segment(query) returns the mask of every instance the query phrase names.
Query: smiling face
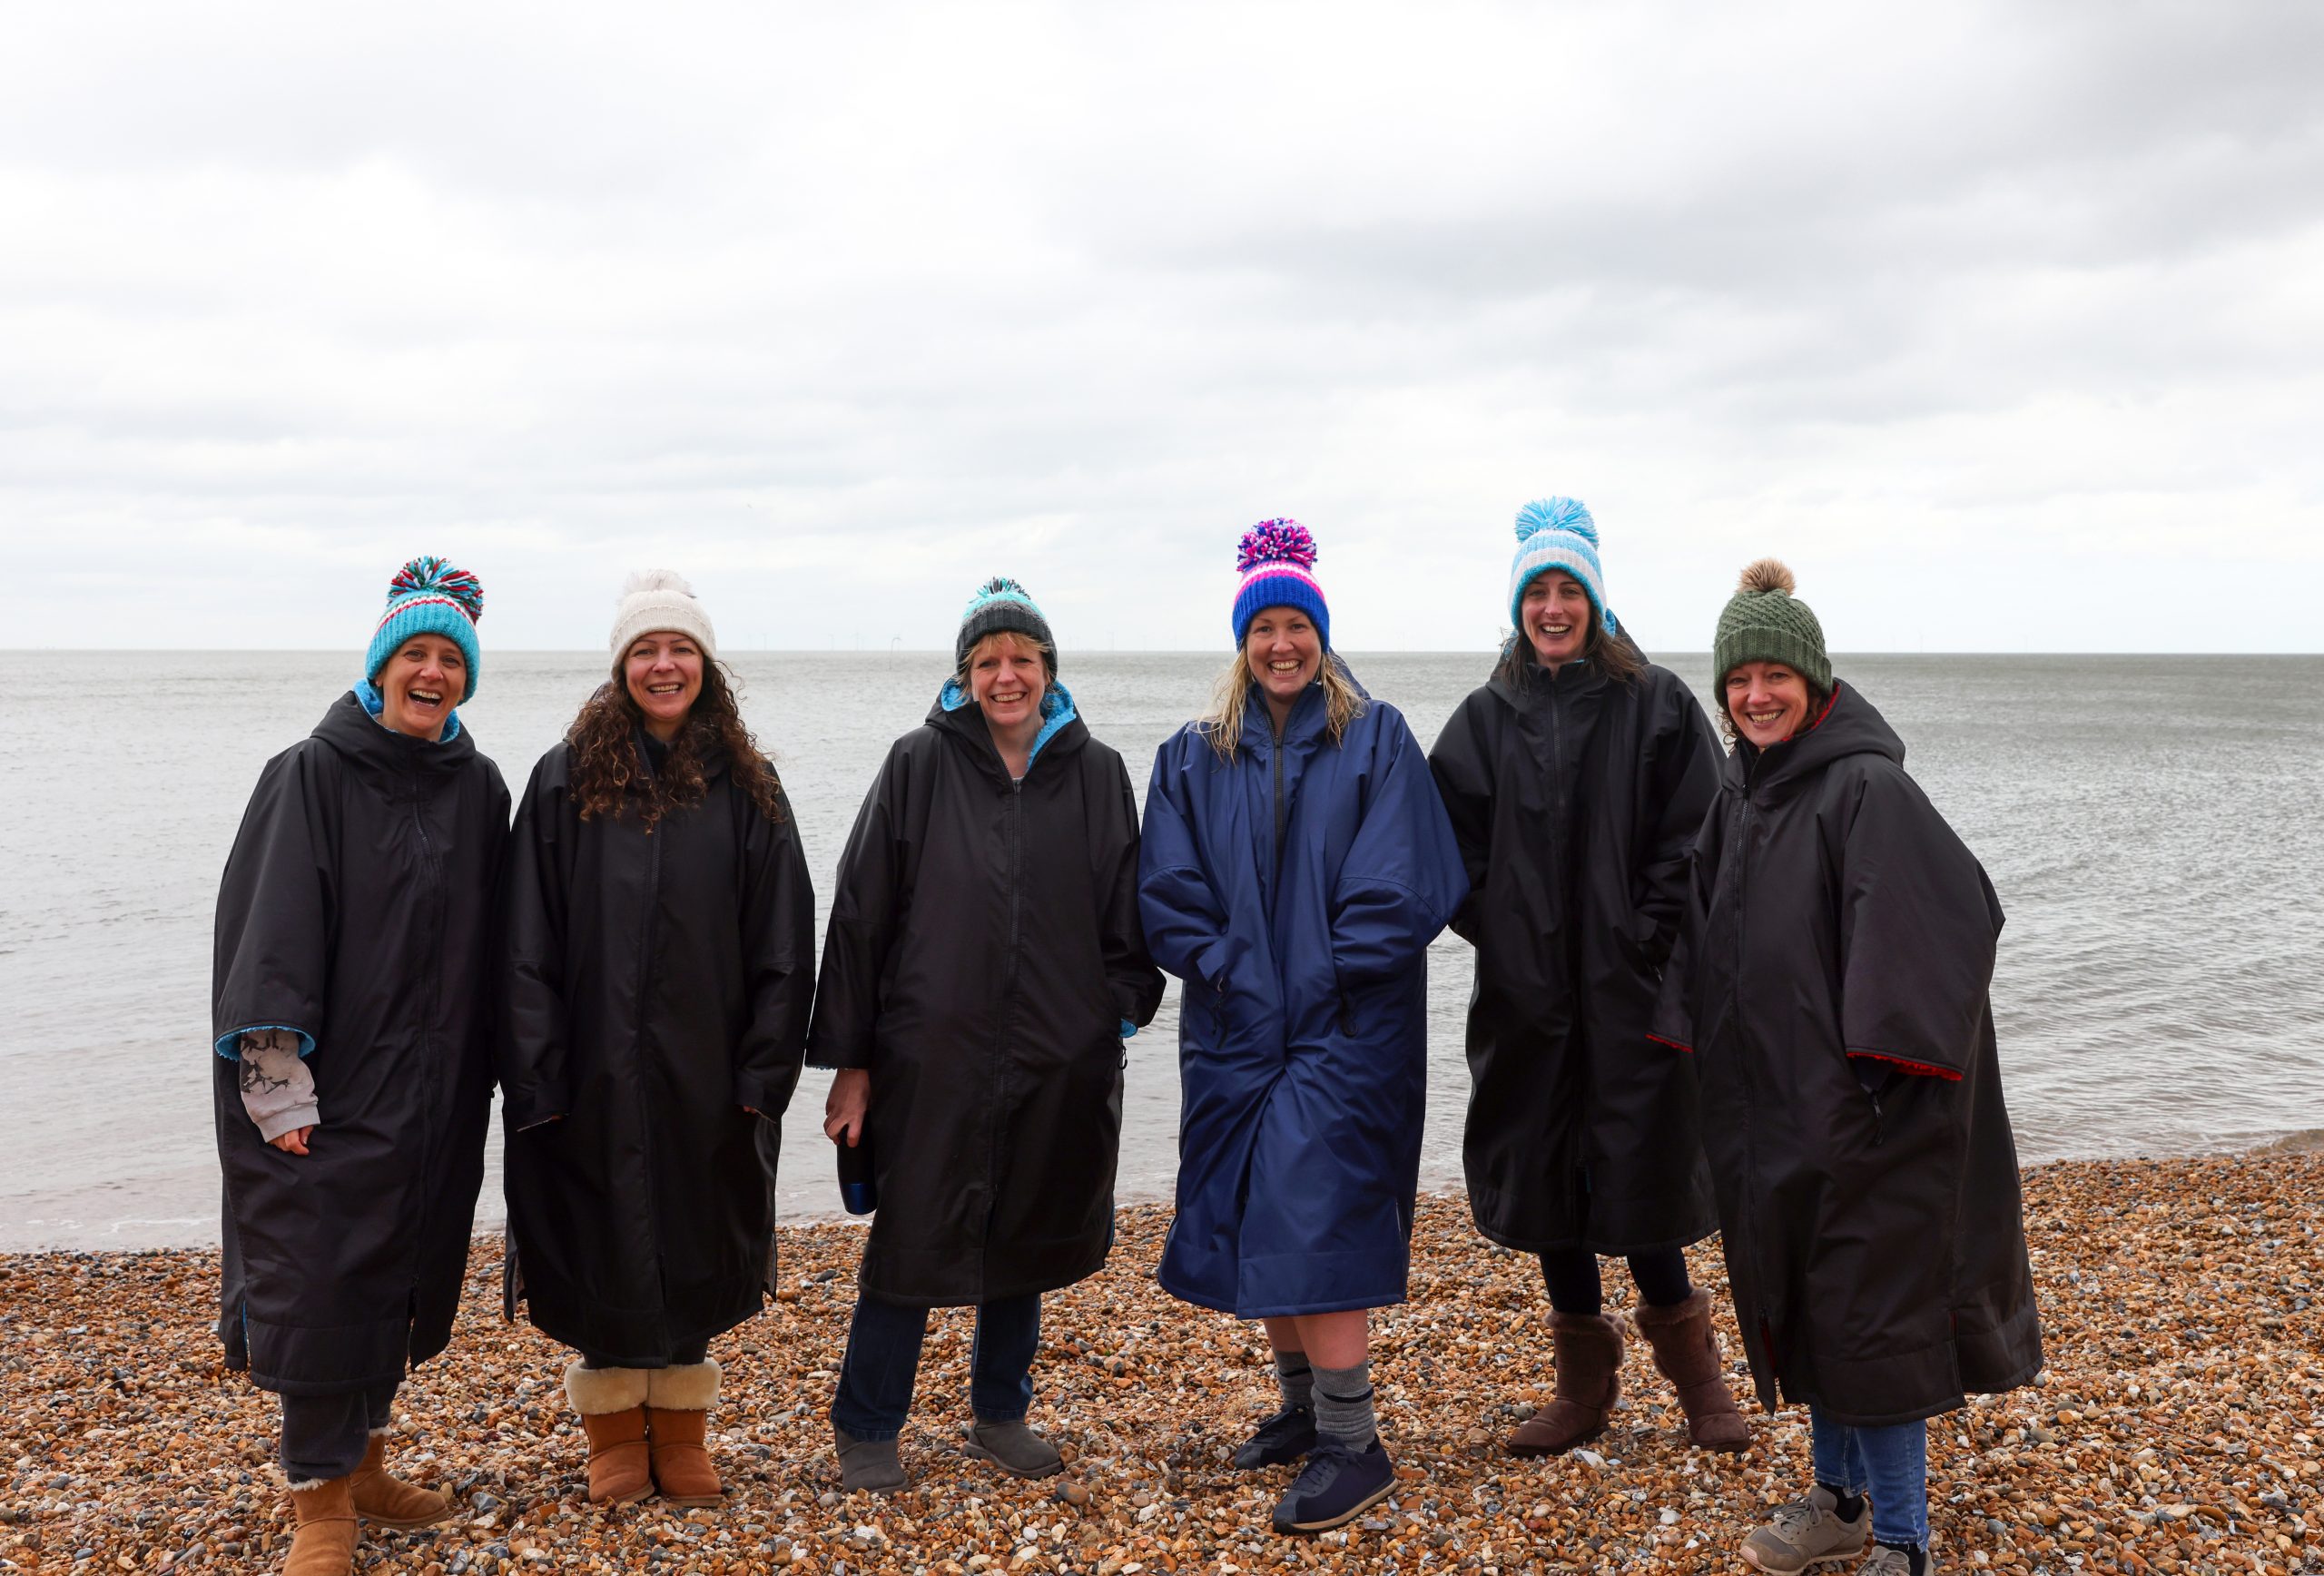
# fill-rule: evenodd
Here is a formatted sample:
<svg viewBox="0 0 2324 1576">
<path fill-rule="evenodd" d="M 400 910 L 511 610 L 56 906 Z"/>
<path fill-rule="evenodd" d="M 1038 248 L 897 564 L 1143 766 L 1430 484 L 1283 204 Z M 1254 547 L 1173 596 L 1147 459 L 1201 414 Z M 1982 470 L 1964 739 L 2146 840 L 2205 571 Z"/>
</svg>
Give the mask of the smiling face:
<svg viewBox="0 0 2324 1576">
<path fill-rule="evenodd" d="M 970 650 L 966 662 L 970 697 L 982 712 L 990 728 L 998 734 L 1008 734 L 1039 724 L 1040 704 L 1046 689 L 1046 665 L 1036 643 L 1010 630 L 983 636 Z"/>
<path fill-rule="evenodd" d="M 1807 679 L 1793 667 L 1777 662 L 1754 661 L 1739 665 L 1724 677 L 1724 697 L 1728 713 L 1739 735 L 1762 749 L 1792 737 L 1807 724 L 1812 696 Z"/>
<path fill-rule="evenodd" d="M 673 632 L 648 632 L 632 643 L 624 657 L 623 676 L 627 692 L 643 714 L 647 731 L 665 743 L 676 737 L 702 689 L 704 660 L 697 644 L 689 636 Z"/>
<path fill-rule="evenodd" d="M 1588 639 L 1593 610 L 1586 591 L 1576 578 L 1561 570 L 1549 569 L 1528 583 L 1520 606 L 1521 630 L 1532 647 L 1541 665 L 1554 668 L 1579 658 Z"/>
<path fill-rule="evenodd" d="M 1244 650 L 1246 661 L 1263 693 L 1278 710 L 1285 710 L 1319 675 L 1324 654 L 1321 634 L 1305 611 L 1286 606 L 1263 609 L 1253 617 L 1246 632 Z"/>
<path fill-rule="evenodd" d="M 468 669 L 460 647 L 445 635 L 423 633 L 404 643 L 388 659 L 372 680 L 383 698 L 379 720 L 394 732 L 430 741 L 439 740 L 456 705 L 465 694 Z"/>
</svg>

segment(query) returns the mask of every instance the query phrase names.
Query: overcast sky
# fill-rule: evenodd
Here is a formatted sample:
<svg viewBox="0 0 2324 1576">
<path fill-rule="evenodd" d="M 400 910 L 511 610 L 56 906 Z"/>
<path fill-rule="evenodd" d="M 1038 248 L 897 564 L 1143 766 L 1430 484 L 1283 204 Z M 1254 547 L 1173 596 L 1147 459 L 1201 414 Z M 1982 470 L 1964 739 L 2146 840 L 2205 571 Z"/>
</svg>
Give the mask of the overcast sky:
<svg viewBox="0 0 2324 1576">
<path fill-rule="evenodd" d="M 0 523 L 12 563 L 0 645 L 360 646 L 401 559 L 439 551 L 484 578 L 487 646 L 598 646 L 625 570 L 665 562 L 694 578 L 729 647 L 945 646 L 974 581 L 1015 573 L 1072 646 L 1223 647 L 1236 535 L 1259 517 L 1292 514 L 1314 530 L 1341 646 L 1485 648 L 1505 625 L 1511 517 L 1531 496 L 1580 496 L 1600 522 L 1610 602 L 1650 649 L 1699 651 L 1744 560 L 1782 555 L 1839 649 L 2324 651 L 2324 5 L 1279 5 L 517 6 L 62 5 L 11 10 L 0 52 Z"/>
</svg>

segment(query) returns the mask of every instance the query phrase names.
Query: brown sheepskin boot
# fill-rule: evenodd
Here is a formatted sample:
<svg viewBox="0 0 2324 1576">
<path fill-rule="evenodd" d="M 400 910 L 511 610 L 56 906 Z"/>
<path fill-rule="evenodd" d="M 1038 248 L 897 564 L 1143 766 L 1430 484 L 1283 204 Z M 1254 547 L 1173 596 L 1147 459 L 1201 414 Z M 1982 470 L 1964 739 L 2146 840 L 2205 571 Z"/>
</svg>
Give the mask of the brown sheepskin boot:
<svg viewBox="0 0 2324 1576">
<path fill-rule="evenodd" d="M 1552 1313 L 1551 1325 L 1556 1379 L 1552 1400 L 1510 1434 L 1505 1446 L 1513 1454 L 1527 1457 L 1561 1454 L 1600 1435 L 1620 1392 L 1619 1374 L 1624 1351 L 1620 1325 L 1603 1314 L 1589 1315 Z"/>
<path fill-rule="evenodd" d="M 1711 1323 L 1711 1305 L 1709 1292 L 1699 1288 L 1686 1301 L 1666 1307 L 1641 1305 L 1634 1315 L 1640 1331 L 1650 1344 L 1655 1365 L 1675 1386 L 1686 1418 L 1690 1444 L 1701 1449 L 1729 1452 L 1748 1451 L 1750 1442 L 1749 1430 L 1723 1376 L 1718 1347 Z"/>
<path fill-rule="evenodd" d="M 653 1490 L 647 1443 L 646 1375 L 645 1371 L 620 1368 L 589 1369 L 577 1361 L 569 1365 L 565 1375 L 567 1396 L 581 1417 L 589 1444 L 589 1500 L 594 1503 L 628 1503 L 646 1497 Z"/>
<path fill-rule="evenodd" d="M 362 1463 L 349 1480 L 354 1510 L 361 1519 L 385 1528 L 409 1531 L 447 1520 L 452 1511 L 444 1494 L 403 1482 L 385 1470 L 386 1434 L 376 1431 L 370 1434 Z"/>
<path fill-rule="evenodd" d="M 715 1362 L 706 1361 L 696 1364 L 648 1371 L 646 1401 L 653 1479 L 662 1497 L 673 1504 L 685 1507 L 716 1505 L 722 1502 L 722 1484 L 704 1446 L 707 1410 L 717 1395 L 721 1370 Z"/>
<path fill-rule="evenodd" d="M 298 1525 L 283 1568 L 284 1576 L 349 1576 L 360 1532 L 347 1476 L 302 1486 L 294 1484 L 289 1492 Z"/>
</svg>

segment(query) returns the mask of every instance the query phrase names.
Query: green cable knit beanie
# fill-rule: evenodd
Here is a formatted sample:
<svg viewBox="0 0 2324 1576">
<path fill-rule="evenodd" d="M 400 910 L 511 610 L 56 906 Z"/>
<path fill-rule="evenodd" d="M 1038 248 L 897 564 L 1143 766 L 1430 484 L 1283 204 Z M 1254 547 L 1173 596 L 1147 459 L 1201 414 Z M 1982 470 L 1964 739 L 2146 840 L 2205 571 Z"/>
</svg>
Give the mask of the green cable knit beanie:
<svg viewBox="0 0 2324 1576">
<path fill-rule="evenodd" d="M 1794 575 L 1778 559 L 1760 558 L 1744 568 L 1737 591 L 1719 616 L 1713 647 L 1715 678 L 1720 685 L 1736 667 L 1752 661 L 1777 662 L 1792 666 L 1821 692 L 1832 688 L 1832 669 L 1820 624 L 1810 606 L 1794 597 Z"/>
</svg>

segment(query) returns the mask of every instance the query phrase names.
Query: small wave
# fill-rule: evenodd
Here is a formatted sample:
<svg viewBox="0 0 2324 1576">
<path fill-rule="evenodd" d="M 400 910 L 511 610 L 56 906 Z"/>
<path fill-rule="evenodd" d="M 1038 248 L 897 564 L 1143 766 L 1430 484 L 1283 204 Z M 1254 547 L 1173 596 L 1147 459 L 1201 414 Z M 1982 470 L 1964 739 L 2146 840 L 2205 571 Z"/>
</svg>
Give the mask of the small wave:
<svg viewBox="0 0 2324 1576">
<path fill-rule="evenodd" d="M 2255 1154 L 2301 1154 L 2324 1153 L 2324 1128 L 2310 1128 L 2285 1134 L 2256 1146 L 2250 1152 Z"/>
</svg>

